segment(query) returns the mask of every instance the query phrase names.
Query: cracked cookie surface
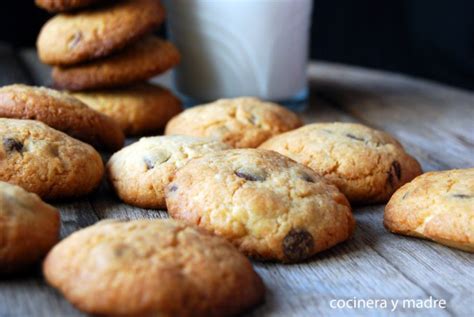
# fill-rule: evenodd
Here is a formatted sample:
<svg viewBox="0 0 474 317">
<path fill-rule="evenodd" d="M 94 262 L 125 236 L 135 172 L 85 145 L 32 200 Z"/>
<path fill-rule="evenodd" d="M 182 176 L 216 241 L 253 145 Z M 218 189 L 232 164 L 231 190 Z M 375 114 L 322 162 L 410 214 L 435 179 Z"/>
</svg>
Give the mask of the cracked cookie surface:
<svg viewBox="0 0 474 317">
<path fill-rule="evenodd" d="M 60 218 L 58 210 L 52 206 L 43 202 L 36 194 L 30 193 L 18 186 L 0 181 L 0 275 L 20 271 L 40 260 L 59 239 Z"/>
<path fill-rule="evenodd" d="M 144 208 L 166 208 L 164 189 L 168 185 L 177 169 L 185 165 L 190 159 L 200 157 L 212 152 L 229 149 L 228 145 L 211 139 L 187 136 L 159 136 L 142 138 L 137 142 L 126 147 L 112 156 L 107 164 L 108 177 L 119 197 L 126 203 Z"/>
<path fill-rule="evenodd" d="M 232 99 L 222 99 L 212 103 L 194 107 L 183 112 L 170 120 L 166 127 L 165 135 L 175 134 L 210 137 L 226 143 L 233 147 L 240 148 L 252 148 L 256 147 L 269 138 L 280 133 L 294 129 L 301 126 L 302 122 L 296 114 L 278 105 L 271 103 L 262 101 L 256 98 L 243 97 Z"/>
<path fill-rule="evenodd" d="M 309 167 L 335 184 L 346 196 L 353 203 L 361 204 L 386 202 L 395 190 L 421 173 L 421 168 L 418 162 L 406 152 L 400 143 L 387 133 L 358 124 L 356 123 L 320 123 L 310 124 L 296 130 L 285 133 L 272 138 L 262 144 L 260 148 L 278 152 L 295 160 Z"/>
<path fill-rule="evenodd" d="M 424 173 L 402 187 L 394 194 L 385 208 L 384 219 L 384 226 L 392 232 L 407 235 L 429 239 L 445 245 L 474 253 L 474 168 Z"/>
<path fill-rule="evenodd" d="M 72 93 L 72 95 L 85 103 L 92 108 L 114 119 L 120 126 L 126 135 L 142 135 L 157 131 L 165 127 L 166 123 L 174 116 L 178 114 L 182 110 L 180 100 L 173 95 L 169 90 L 157 85 L 146 83 L 141 83 L 136 85 L 115 89 L 88 91 Z"/>
<path fill-rule="evenodd" d="M 352 234 L 355 224 L 349 203 L 343 194 L 333 185 L 310 169 L 294 161 L 275 152 L 255 149 L 235 149 L 210 154 L 198 159 L 193 159 L 176 172 L 175 177 L 166 190 L 166 200 L 169 214 L 173 217 L 201 227 L 213 233 L 224 237 L 233 243 L 244 253 L 258 259 L 291 262 L 303 261 L 316 253 L 329 248 L 345 240 Z"/>
<path fill-rule="evenodd" d="M 115 1 L 110 5 L 68 13 L 58 14 L 47 22 L 40 31 L 37 42 L 38 55 L 42 62 L 51 65 L 71 65 L 106 56 L 126 46 L 151 31 L 164 20 L 164 10 L 158 0 L 126 0 L 124 1 Z"/>
<path fill-rule="evenodd" d="M 262 302 L 264 295 L 264 285 L 246 257 L 238 252 L 232 245 L 223 239 L 203 232 L 175 221 L 174 220 L 138 220 L 127 222 L 110 222 L 100 223 L 74 233 L 54 247 L 45 260 L 43 270 L 47 281 L 62 292 L 66 298 L 83 311 L 93 314 L 123 316 L 234 316 Z"/>
<path fill-rule="evenodd" d="M 66 93 L 43 87 L 37 87 L 18 84 L 0 87 L 0 117 L 19 119 L 29 119 L 41 121 L 53 128 L 64 132 L 91 145 L 112 150 L 118 150 L 123 146 L 124 140 L 124 135 L 117 123 L 109 117 L 89 107 L 79 100 Z"/>
<path fill-rule="evenodd" d="M 43 198 L 52 199 L 74 197 L 89 193 L 98 186 L 104 172 L 103 162 L 98 152 L 91 146 L 52 128 L 39 121 L 11 119 L 0 119 L 0 180 L 21 186 L 26 190 L 37 194 Z"/>
</svg>

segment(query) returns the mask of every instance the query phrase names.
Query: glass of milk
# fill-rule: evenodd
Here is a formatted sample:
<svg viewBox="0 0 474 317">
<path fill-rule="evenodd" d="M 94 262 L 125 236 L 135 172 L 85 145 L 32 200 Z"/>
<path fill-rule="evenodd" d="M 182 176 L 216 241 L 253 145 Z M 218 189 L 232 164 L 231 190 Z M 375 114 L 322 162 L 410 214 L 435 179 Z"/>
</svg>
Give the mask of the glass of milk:
<svg viewBox="0 0 474 317">
<path fill-rule="evenodd" d="M 175 71 L 175 87 L 189 105 L 224 98 L 251 96 L 282 103 L 296 109 L 304 108 L 308 94 L 306 69 L 307 67 L 310 20 L 312 8 L 312 0 L 166 0 L 165 4 L 167 11 L 169 35 L 182 54 L 182 61 Z"/>
</svg>

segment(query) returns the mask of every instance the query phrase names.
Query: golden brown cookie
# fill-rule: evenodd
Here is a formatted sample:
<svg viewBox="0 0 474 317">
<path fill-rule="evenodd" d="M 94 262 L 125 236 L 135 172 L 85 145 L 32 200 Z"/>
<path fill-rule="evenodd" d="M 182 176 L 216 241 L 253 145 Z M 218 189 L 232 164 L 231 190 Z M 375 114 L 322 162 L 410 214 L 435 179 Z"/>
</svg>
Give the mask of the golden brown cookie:
<svg viewBox="0 0 474 317">
<path fill-rule="evenodd" d="M 270 139 L 261 145 L 260 148 L 278 152 L 295 160 L 309 167 L 318 173 L 324 176 L 339 188 L 352 203 L 363 204 L 386 202 L 395 190 L 421 173 L 421 168 L 419 164 L 414 158 L 407 154 L 401 144 L 387 133 L 358 124 L 356 123 L 319 123 L 307 125 L 299 129 L 282 134 Z"/>
<path fill-rule="evenodd" d="M 137 142 L 130 145 L 117 152 L 112 156 L 107 164 L 108 177 L 119 197 L 126 203 L 144 208 L 151 208 L 162 209 L 166 208 L 164 191 L 174 175 L 177 169 L 186 164 L 190 159 L 199 157 L 217 151 L 231 149 L 228 145 L 211 139 L 187 136 L 159 136 L 155 137 L 142 138 Z"/>
<path fill-rule="evenodd" d="M 40 60 L 44 63 L 52 65 L 70 65 L 110 55 L 138 39 L 158 26 L 164 20 L 164 11 L 158 0 L 125 0 L 123 1 L 112 1 L 112 4 L 81 11 L 56 15 L 45 24 L 41 30 L 37 42 L 37 49 Z"/>
<path fill-rule="evenodd" d="M 53 128 L 57 129 L 94 146 L 116 150 L 122 148 L 124 141 L 124 135 L 117 123 L 111 118 L 96 111 L 90 108 L 80 101 L 66 93 L 43 87 L 36 87 L 17 84 L 0 88 L 0 117 L 20 119 L 29 119 L 41 121 Z"/>
<path fill-rule="evenodd" d="M 35 0 L 35 4 L 39 7 L 50 12 L 60 12 L 73 10 L 91 5 L 104 0 Z"/>
<path fill-rule="evenodd" d="M 148 36 L 116 54 L 101 59 L 78 65 L 69 67 L 54 67 L 52 74 L 55 87 L 72 91 L 81 90 L 86 90 L 128 85 L 137 82 L 146 80 L 171 68 L 177 64 L 180 59 L 180 55 L 176 48 L 171 43 L 152 36 Z"/>
<path fill-rule="evenodd" d="M 349 238 L 353 231 L 355 224 L 349 203 L 343 194 L 326 180 L 308 168 L 272 151 L 253 149 L 236 149 L 207 154 L 201 158 L 192 160 L 176 172 L 174 179 L 166 188 L 166 201 L 169 213 L 173 218 L 182 220 L 228 239 L 244 253 L 259 259 L 292 262 L 302 261 Z"/>
<path fill-rule="evenodd" d="M 180 100 L 173 95 L 169 90 L 157 85 L 146 83 L 141 83 L 133 86 L 106 90 L 100 90 L 85 92 L 79 92 L 73 93 L 73 96 L 79 99 L 94 109 L 113 118 L 127 135 L 143 135 L 158 131 L 164 128 L 168 121 L 182 110 Z"/>
<path fill-rule="evenodd" d="M 264 285 L 249 261 L 224 239 L 204 233 L 180 223 L 170 220 L 137 220 L 128 222 L 112 222 L 100 223 L 74 233 L 53 248 L 45 260 L 43 269 L 46 280 L 55 287 L 72 303 L 81 310 L 95 315 L 120 316 L 235 316 L 262 302 L 264 295 Z"/>
<path fill-rule="evenodd" d="M 10 119 L 0 119 L 0 180 L 18 185 L 29 191 L 37 194 L 43 198 L 50 199 L 73 197 L 87 194 L 97 187 L 104 173 L 104 167 L 100 155 L 89 145 L 77 140 L 38 121 Z"/>
<path fill-rule="evenodd" d="M 45 203 L 35 194 L 29 193 L 20 187 L 0 181 L 0 275 L 7 273 L 20 271 L 33 264 L 45 256 L 51 247 L 58 241 L 59 235 L 60 221 L 59 212 L 52 206 Z"/>
<path fill-rule="evenodd" d="M 402 187 L 394 194 L 385 208 L 384 219 L 384 226 L 392 232 L 432 240 L 445 245 L 474 253 L 474 168 L 435 172 L 425 173 Z"/>
<path fill-rule="evenodd" d="M 175 117 L 167 124 L 165 134 L 175 134 L 210 137 L 219 140 L 237 148 L 256 147 L 269 138 L 280 133 L 294 129 L 301 126 L 302 122 L 296 114 L 278 105 L 271 103 L 262 101 L 256 98 L 244 97 L 243 98 L 227 99 L 222 99 L 212 103 L 191 108 L 187 110 Z"/>
</svg>

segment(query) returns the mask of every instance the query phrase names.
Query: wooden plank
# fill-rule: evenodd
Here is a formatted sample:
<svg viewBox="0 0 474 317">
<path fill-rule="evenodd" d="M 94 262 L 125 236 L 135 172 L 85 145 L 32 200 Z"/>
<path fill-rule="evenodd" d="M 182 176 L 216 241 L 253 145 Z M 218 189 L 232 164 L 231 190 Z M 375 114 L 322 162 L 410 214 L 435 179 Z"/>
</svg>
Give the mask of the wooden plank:
<svg viewBox="0 0 474 317">
<path fill-rule="evenodd" d="M 460 168 L 474 166 L 474 94 L 438 84 L 414 79 L 406 76 L 366 70 L 353 67 L 346 67 L 325 62 L 310 66 L 309 71 L 316 93 L 331 101 L 341 109 L 364 123 L 389 131 L 396 136 L 403 142 L 417 147 L 427 154 L 426 159 L 436 162 L 438 166 L 445 168 Z"/>
<path fill-rule="evenodd" d="M 353 239 L 317 256 L 309 262 L 296 265 L 286 265 L 267 263 L 255 263 L 256 269 L 263 277 L 268 289 L 266 304 L 249 314 L 253 316 L 286 316 L 290 315 L 307 316 L 321 315 L 342 316 L 378 316 L 388 310 L 373 310 L 333 309 L 328 305 L 331 299 L 372 298 L 400 299 L 410 297 L 424 299 L 431 295 L 450 300 L 448 310 L 399 310 L 393 315 L 408 316 L 416 315 L 431 316 L 469 315 L 472 311 L 469 303 L 472 299 L 472 255 L 440 246 L 430 242 L 392 235 L 385 231 L 381 223 L 383 206 L 359 208 L 354 212 L 359 225 Z M 446 154 L 441 151 L 440 158 L 434 157 L 432 148 L 422 143 L 429 140 L 429 134 L 417 131 L 417 125 L 410 122 L 410 133 L 420 138 L 410 139 L 402 121 L 380 118 L 380 105 L 388 99 L 394 111 L 384 110 L 388 118 L 396 118 L 397 111 L 404 111 L 405 116 L 419 115 L 421 107 L 412 112 L 392 105 L 394 101 L 390 88 L 373 81 L 370 76 L 373 72 L 335 65 L 318 64 L 309 70 L 316 69 L 318 77 L 312 80 L 312 91 L 311 108 L 303 114 L 305 122 L 324 121 L 346 121 L 363 122 L 389 131 L 397 135 L 412 153 L 420 159 L 425 169 L 437 169 L 449 166 L 465 154 L 466 148 L 460 146 L 454 150 L 455 158 L 445 158 Z M 113 218 L 167 217 L 166 212 L 140 209 L 122 204 L 112 192 L 105 181 L 99 190 L 88 198 L 71 205 L 67 204 L 60 206 L 64 215 L 65 225 L 61 234 L 66 235 L 77 228 L 90 224 L 98 219 Z M 18 312 L 30 315 L 36 315 L 35 305 L 41 305 L 41 312 L 58 312 L 64 315 L 80 314 L 36 277 L 26 282 L 28 287 L 12 286 L 3 289 L 0 284 L 0 298 L 7 298 L 8 310 L 3 311 L 0 304 L 0 316 L 4 312 Z M 22 55 L 37 82 L 43 84 L 48 83 L 49 77 L 48 68 L 38 65 L 35 54 L 30 51 Z M 8 299 L 13 292 L 18 299 L 41 296 L 41 302 L 36 298 L 23 310 L 13 310 L 17 302 Z M 365 93 L 361 96 L 374 95 L 376 89 L 368 89 L 375 84 L 386 89 L 376 93 L 377 98 L 366 99 L 347 93 L 358 89 Z M 354 100 L 365 100 L 364 107 L 369 114 L 359 112 L 355 106 Z M 422 96 L 429 90 L 410 89 L 412 82 L 403 89 Z M 440 142 L 449 144 L 452 133 L 442 132 L 445 137 Z M 434 106 L 439 115 L 450 111 L 441 107 Z M 377 81 L 394 80 L 391 76 L 384 76 Z M 458 133 L 463 139 L 467 130 L 459 129 Z M 450 97 L 457 98 L 459 93 L 466 97 L 464 92 L 456 92 Z M 463 114 L 468 115 L 470 110 L 462 107 Z M 368 104 L 368 100 L 377 101 L 376 106 Z M 429 100 L 424 104 L 429 111 Z M 340 89 L 341 82 L 347 84 Z M 344 78 L 352 78 L 347 83 Z"/>
<path fill-rule="evenodd" d="M 461 313 L 465 311 L 474 311 L 472 304 L 474 297 L 474 268 L 473 264 L 474 256 L 468 253 L 445 247 L 436 243 L 420 239 L 416 239 L 387 233 L 382 225 L 383 219 L 383 213 L 379 206 L 365 207 L 359 211 L 358 225 L 361 230 L 366 232 L 363 243 L 369 245 L 379 254 L 401 271 L 407 279 L 413 282 L 434 297 L 447 299 L 449 304 L 447 311 L 454 313 Z"/>
<path fill-rule="evenodd" d="M 40 316 L 42 317 L 51 316 L 86 316 L 77 310 L 58 293 L 53 289 L 45 284 L 39 273 L 34 276 L 28 276 L 0 281 L 0 316 L 5 317 Z"/>
</svg>

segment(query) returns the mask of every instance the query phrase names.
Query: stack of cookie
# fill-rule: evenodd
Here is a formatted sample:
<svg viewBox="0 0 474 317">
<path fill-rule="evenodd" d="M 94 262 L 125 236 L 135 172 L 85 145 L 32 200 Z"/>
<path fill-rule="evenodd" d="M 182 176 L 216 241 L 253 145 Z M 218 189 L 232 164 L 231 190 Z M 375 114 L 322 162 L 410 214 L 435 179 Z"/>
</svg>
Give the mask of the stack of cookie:
<svg viewBox="0 0 474 317">
<path fill-rule="evenodd" d="M 88 0 L 36 0 L 37 5 L 51 12 L 60 12 L 44 25 L 37 40 L 38 55 L 42 62 L 53 66 L 52 74 L 53 84 L 56 88 L 71 91 L 79 99 L 98 111 L 106 114 L 115 119 L 122 129 L 128 135 L 139 135 L 154 132 L 161 129 L 171 117 L 181 111 L 180 101 L 166 89 L 146 82 L 150 78 L 169 70 L 180 61 L 180 54 L 172 44 L 150 33 L 164 21 L 165 11 L 158 0 L 124 0 L 120 1 Z"/>
</svg>

